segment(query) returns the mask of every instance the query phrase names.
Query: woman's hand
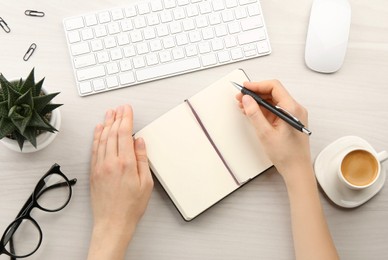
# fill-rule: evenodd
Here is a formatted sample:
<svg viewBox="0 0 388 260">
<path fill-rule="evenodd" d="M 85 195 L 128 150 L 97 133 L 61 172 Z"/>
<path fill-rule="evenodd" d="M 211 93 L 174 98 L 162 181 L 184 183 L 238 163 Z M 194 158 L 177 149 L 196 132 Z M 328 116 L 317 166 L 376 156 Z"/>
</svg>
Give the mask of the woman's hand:
<svg viewBox="0 0 388 260">
<path fill-rule="evenodd" d="M 153 182 L 148 163 L 144 140 L 138 139 L 134 141 L 132 136 L 133 124 L 133 115 L 132 108 L 128 105 L 118 107 L 116 111 L 112 110 L 107 111 L 104 125 L 99 125 L 95 128 L 91 164 L 90 186 L 91 192 L 91 197 L 94 219 L 93 233 L 89 255 L 89 259 L 120 259 L 124 256 L 126 249 L 135 229 L 147 206 L 153 186 Z"/>
<path fill-rule="evenodd" d="M 309 138 L 304 134 L 296 130 L 287 123 L 266 109 L 259 106 L 253 98 L 248 95 L 244 95 L 240 93 L 236 97 L 242 110 L 248 117 L 256 130 L 257 136 L 269 157 L 284 179 L 288 179 L 286 172 L 291 168 L 298 167 L 307 163 L 311 163 L 309 143 Z M 269 81 L 255 82 L 245 82 L 244 87 L 253 91 L 267 101 L 282 108 L 298 118 L 303 124 L 307 125 L 308 118 L 307 114 L 307 110 L 297 103 L 289 94 L 279 81 L 274 80 Z"/>
</svg>

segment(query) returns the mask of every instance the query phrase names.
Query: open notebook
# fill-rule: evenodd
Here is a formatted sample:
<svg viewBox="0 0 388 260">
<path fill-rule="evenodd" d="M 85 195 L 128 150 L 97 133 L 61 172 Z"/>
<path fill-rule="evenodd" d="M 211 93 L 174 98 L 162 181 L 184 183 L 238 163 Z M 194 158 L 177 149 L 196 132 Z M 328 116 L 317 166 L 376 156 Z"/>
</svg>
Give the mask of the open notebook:
<svg viewBox="0 0 388 260">
<path fill-rule="evenodd" d="M 185 220 L 189 221 L 240 187 L 240 186 L 269 168 L 272 164 L 261 148 L 254 131 L 247 118 L 243 115 L 238 106 L 235 97 L 238 91 L 229 81 L 233 81 L 240 84 L 249 80 L 243 70 L 237 69 L 169 111 L 136 133 L 135 137 L 144 137 L 151 169 Z"/>
</svg>

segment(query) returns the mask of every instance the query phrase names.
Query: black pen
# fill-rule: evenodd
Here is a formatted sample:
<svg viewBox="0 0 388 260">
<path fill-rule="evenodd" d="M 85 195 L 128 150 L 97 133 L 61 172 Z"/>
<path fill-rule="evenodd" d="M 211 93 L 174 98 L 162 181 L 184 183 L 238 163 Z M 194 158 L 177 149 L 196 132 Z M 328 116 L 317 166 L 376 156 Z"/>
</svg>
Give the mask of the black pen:
<svg viewBox="0 0 388 260">
<path fill-rule="evenodd" d="M 296 129 L 308 135 L 309 135 L 313 133 L 305 127 L 301 122 L 301 121 L 291 114 L 285 110 L 278 106 L 274 106 L 266 101 L 260 97 L 254 92 L 234 82 L 231 82 L 242 94 L 251 96 L 257 103 L 265 108 L 286 122 Z"/>
</svg>

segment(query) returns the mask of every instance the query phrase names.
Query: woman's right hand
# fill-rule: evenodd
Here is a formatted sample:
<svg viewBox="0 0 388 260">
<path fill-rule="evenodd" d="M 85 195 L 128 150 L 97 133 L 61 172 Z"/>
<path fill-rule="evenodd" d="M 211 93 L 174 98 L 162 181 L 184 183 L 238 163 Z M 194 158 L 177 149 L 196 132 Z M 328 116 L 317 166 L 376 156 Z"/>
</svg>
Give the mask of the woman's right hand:
<svg viewBox="0 0 388 260">
<path fill-rule="evenodd" d="M 239 102 L 240 107 L 250 120 L 251 124 L 255 127 L 257 135 L 267 154 L 281 175 L 286 180 L 290 177 L 287 173 L 305 172 L 298 169 L 301 167 L 311 166 L 311 162 L 309 142 L 308 136 L 296 130 L 287 123 L 275 115 L 264 108 L 260 107 L 254 99 L 248 95 L 244 95 L 240 93 L 236 97 Z M 308 120 L 307 110 L 294 100 L 278 80 L 270 80 L 259 82 L 245 82 L 244 87 L 254 92 L 267 101 L 282 108 L 298 118 L 303 124 L 307 126 Z"/>
</svg>

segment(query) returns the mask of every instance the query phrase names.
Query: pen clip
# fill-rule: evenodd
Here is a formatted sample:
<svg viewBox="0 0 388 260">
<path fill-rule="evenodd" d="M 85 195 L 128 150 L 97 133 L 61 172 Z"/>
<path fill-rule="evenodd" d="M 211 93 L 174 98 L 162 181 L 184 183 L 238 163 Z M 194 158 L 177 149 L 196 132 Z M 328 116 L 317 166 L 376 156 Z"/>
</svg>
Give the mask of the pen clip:
<svg viewBox="0 0 388 260">
<path fill-rule="evenodd" d="M 285 115 L 297 122 L 302 125 L 303 125 L 299 119 L 294 116 L 289 112 L 281 107 L 276 105 L 275 108 L 276 108 Z"/>
</svg>

